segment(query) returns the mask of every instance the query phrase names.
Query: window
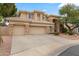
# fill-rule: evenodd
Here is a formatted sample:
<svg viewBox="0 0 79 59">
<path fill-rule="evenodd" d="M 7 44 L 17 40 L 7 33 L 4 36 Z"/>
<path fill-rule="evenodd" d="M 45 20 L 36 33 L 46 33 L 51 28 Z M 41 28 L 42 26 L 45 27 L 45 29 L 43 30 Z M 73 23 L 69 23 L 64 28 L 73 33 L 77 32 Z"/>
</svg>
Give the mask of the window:
<svg viewBox="0 0 79 59">
<path fill-rule="evenodd" d="M 30 13 L 29 15 L 29 19 L 32 19 L 33 18 L 33 14 Z"/>
<path fill-rule="evenodd" d="M 45 14 L 43 17 L 43 20 L 48 21 L 47 18 L 47 16 Z"/>
<path fill-rule="evenodd" d="M 46 21 L 48 21 L 47 15 L 46 17 L 45 15 Z"/>
<path fill-rule="evenodd" d="M 55 23 L 56 21 L 56 19 L 52 19 L 54 20 L 51 22 Z"/>
<path fill-rule="evenodd" d="M 37 14 L 38 20 L 40 20 L 40 14 Z"/>
<path fill-rule="evenodd" d="M 43 15 L 43 19 L 44 21 L 44 17 Z"/>
<path fill-rule="evenodd" d="M 45 18 L 47 17 L 43 16 L 43 20 L 47 19 Z"/>
</svg>

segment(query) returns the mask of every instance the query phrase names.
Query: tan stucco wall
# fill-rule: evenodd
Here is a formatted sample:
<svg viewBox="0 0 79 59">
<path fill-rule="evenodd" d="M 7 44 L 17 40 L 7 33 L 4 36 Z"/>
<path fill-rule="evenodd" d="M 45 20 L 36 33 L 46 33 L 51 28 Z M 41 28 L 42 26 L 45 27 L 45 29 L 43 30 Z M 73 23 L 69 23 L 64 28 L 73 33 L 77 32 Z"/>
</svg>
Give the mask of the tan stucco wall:
<svg viewBox="0 0 79 59">
<path fill-rule="evenodd" d="M 4 27 L 6 26 L 2 27 L 4 26 L 0 26 L 0 35 L 10 35 L 9 28 L 10 27 Z"/>
</svg>

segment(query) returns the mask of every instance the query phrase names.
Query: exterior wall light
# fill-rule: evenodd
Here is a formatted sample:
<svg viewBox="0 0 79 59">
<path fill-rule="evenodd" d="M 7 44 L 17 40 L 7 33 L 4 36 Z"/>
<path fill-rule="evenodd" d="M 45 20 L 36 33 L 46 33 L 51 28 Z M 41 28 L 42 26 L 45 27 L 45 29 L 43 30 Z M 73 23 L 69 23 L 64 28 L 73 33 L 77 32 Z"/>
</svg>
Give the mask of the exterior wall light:
<svg viewBox="0 0 79 59">
<path fill-rule="evenodd" d="M 7 20 L 5 23 L 8 27 L 9 23 Z"/>
</svg>

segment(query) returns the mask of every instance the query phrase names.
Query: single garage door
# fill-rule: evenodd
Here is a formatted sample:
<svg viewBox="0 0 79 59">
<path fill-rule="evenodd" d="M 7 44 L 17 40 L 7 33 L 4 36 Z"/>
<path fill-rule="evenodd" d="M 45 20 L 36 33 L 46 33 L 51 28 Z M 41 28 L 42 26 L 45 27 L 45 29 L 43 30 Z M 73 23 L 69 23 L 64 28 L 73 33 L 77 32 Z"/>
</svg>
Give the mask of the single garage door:
<svg viewBox="0 0 79 59">
<path fill-rule="evenodd" d="M 13 31 L 13 35 L 24 35 L 25 30 L 24 32 L 24 26 L 14 26 Z"/>
<path fill-rule="evenodd" d="M 29 30 L 30 34 L 45 34 L 46 32 L 46 27 L 30 27 L 30 32 Z"/>
</svg>

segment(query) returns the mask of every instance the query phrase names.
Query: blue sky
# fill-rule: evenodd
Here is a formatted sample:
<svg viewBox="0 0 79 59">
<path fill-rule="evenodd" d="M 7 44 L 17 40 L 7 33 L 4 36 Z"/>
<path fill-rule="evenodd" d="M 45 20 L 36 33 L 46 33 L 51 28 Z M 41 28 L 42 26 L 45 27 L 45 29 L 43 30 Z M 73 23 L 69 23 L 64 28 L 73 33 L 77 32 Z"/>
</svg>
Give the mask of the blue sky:
<svg viewBox="0 0 79 59">
<path fill-rule="evenodd" d="M 16 3 L 16 6 L 18 10 L 31 11 L 36 10 L 40 10 L 45 12 L 46 13 L 50 14 L 59 15 L 59 5 L 62 3 Z"/>
</svg>

